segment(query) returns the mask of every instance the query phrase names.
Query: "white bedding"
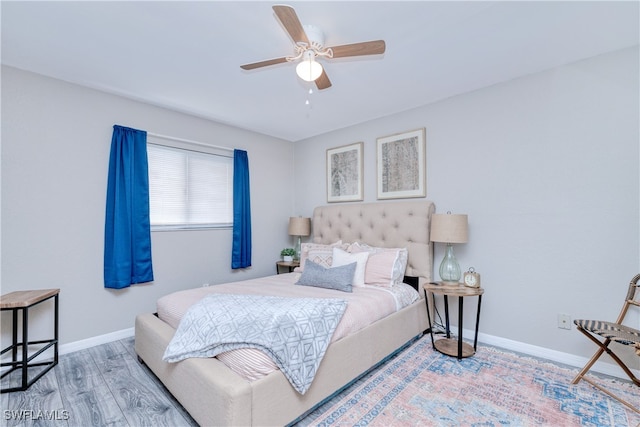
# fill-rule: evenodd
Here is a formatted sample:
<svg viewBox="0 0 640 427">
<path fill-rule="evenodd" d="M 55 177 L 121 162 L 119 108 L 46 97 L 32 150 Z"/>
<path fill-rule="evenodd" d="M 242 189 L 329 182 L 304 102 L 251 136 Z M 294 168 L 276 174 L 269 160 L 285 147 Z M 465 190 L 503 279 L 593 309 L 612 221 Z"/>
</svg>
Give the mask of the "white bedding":
<svg viewBox="0 0 640 427">
<path fill-rule="evenodd" d="M 191 289 L 170 294 L 159 299 L 157 303 L 158 317 L 176 329 L 182 317 L 190 306 L 212 293 L 267 295 L 292 297 L 327 298 L 339 298 L 347 300 L 347 308 L 333 335 L 331 342 L 336 341 L 363 328 L 376 321 L 409 305 L 419 298 L 419 294 L 410 285 L 400 284 L 387 288 L 374 286 L 354 287 L 351 293 L 322 288 L 294 285 L 301 274 L 294 272 L 238 282 Z M 251 381 L 261 378 L 278 368 L 267 355 L 256 349 L 239 349 L 220 354 L 216 357 L 241 376 Z"/>
</svg>

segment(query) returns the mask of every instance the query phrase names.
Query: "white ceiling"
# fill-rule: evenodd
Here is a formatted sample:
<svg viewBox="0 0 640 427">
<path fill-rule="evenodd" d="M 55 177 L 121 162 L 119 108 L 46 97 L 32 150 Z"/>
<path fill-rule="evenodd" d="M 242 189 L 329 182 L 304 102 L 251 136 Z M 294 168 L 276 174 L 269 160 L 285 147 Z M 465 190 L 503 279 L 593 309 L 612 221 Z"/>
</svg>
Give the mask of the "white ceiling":
<svg viewBox="0 0 640 427">
<path fill-rule="evenodd" d="M 307 1 L 287 3 L 294 7 L 302 24 L 312 24 L 324 30 L 326 47 L 384 38 L 387 47 L 384 55 L 322 61 L 333 87 L 307 95 L 309 85 L 296 78 L 293 64 L 287 63 L 251 71 L 240 70 L 240 65 L 293 54 L 292 42 L 273 13 L 271 1 L 136 2 L 1 2 L 2 43 L 1 58 L 4 64 L 159 105 L 291 141 L 296 141 L 415 107 L 581 59 L 639 44 L 639 1 L 497 2 L 471 1 L 354 1 Z M 308 97 L 312 106 L 304 106 Z"/>
</svg>

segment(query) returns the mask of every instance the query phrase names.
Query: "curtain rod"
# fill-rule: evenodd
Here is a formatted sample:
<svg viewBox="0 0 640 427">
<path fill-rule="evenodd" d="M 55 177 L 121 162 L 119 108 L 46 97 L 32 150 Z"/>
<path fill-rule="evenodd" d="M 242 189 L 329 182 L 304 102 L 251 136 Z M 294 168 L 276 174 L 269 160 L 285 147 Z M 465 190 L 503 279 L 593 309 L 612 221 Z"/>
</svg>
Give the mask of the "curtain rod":
<svg viewBox="0 0 640 427">
<path fill-rule="evenodd" d="M 235 150 L 232 148 L 208 144 L 196 141 L 180 138 L 169 136 L 159 134 L 147 131 L 147 135 L 158 138 L 181 142 L 204 147 L 226 150 L 233 152 Z"/>
</svg>

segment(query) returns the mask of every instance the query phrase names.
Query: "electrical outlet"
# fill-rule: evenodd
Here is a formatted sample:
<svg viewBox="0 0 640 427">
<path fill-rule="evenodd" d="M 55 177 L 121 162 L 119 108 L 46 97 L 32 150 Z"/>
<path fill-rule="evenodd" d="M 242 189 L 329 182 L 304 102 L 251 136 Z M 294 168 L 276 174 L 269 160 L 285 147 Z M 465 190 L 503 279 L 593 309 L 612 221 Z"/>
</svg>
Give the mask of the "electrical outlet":
<svg viewBox="0 0 640 427">
<path fill-rule="evenodd" d="M 567 314 L 561 314 L 561 313 L 557 315 L 558 328 L 562 329 L 566 329 L 570 330 L 571 328 L 571 316 Z"/>
</svg>

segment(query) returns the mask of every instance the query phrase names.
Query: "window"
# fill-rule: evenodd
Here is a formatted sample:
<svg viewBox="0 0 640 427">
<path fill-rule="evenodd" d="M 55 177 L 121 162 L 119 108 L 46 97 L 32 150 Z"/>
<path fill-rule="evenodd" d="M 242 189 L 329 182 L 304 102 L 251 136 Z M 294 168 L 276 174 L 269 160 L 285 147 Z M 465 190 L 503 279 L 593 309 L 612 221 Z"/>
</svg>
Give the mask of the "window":
<svg viewBox="0 0 640 427">
<path fill-rule="evenodd" d="M 162 230 L 231 227 L 233 220 L 233 158 L 227 155 L 215 154 L 179 147 L 169 146 L 148 142 L 147 149 L 149 164 L 150 210 L 151 229 L 155 231 Z"/>
</svg>

